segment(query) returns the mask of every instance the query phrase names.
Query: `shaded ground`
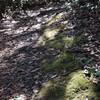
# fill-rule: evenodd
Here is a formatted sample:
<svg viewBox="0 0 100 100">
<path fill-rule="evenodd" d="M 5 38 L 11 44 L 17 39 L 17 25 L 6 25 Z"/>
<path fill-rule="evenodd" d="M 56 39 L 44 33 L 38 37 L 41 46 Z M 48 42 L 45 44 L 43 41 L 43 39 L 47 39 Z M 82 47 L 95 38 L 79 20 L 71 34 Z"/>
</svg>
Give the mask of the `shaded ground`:
<svg viewBox="0 0 100 100">
<path fill-rule="evenodd" d="M 0 99 L 3 100 L 7 100 L 15 94 L 15 95 L 20 94 L 24 94 L 26 95 L 28 100 L 30 100 L 32 94 L 33 94 L 40 88 L 42 83 L 52 78 L 57 77 L 58 73 L 54 71 L 50 72 L 43 71 L 44 67 L 42 67 L 42 63 L 47 59 L 49 60 L 59 55 L 62 50 L 64 46 L 64 44 L 58 44 L 58 47 L 51 47 L 47 46 L 50 45 L 47 43 L 46 45 L 46 41 L 50 41 L 54 39 L 55 35 L 62 32 L 66 24 L 66 21 L 65 21 L 67 13 L 65 11 L 65 7 L 64 9 L 62 4 L 57 6 L 53 5 L 52 6 L 38 9 L 37 10 L 27 11 L 27 15 L 24 13 L 22 11 L 20 17 L 19 14 L 15 14 L 17 18 L 11 19 L 13 18 L 9 16 L 1 21 L 0 30 L 0 36 L 1 34 L 0 41 L 0 89 Z M 58 42 L 62 41 L 62 38 L 57 40 Z M 70 39 L 67 41 L 67 37 L 64 41 L 70 42 Z M 65 37 L 66 33 L 64 33 Z M 55 60 L 57 59 L 56 57 Z"/>
<path fill-rule="evenodd" d="M 81 55 L 81 51 L 83 54 L 84 52 L 77 49 L 76 44 L 80 41 L 80 37 L 76 36 L 76 32 L 75 28 L 77 28 L 73 22 L 72 17 L 68 17 L 71 13 L 71 11 L 66 9 L 65 4 L 61 4 L 55 5 L 56 4 L 41 8 L 39 7 L 38 7 L 33 10 L 24 12 L 22 10 L 21 12 L 17 11 L 14 13 L 12 17 L 7 16 L 7 18 L 2 20 L 0 23 L 1 23 L 0 28 L 0 78 L 0 99 L 3 100 L 10 100 L 10 98 L 16 97 L 20 97 L 25 98 L 22 100 L 35 100 L 35 99 L 39 100 L 41 98 L 37 98 L 36 95 L 41 94 L 42 89 L 43 85 L 45 86 L 46 82 L 53 79 L 57 77 L 59 79 L 58 80 L 59 85 L 61 80 L 62 81 L 61 87 L 57 86 L 55 82 L 55 84 L 54 89 L 50 88 L 51 94 L 46 94 L 47 97 L 43 96 L 43 100 L 54 100 L 58 99 L 56 100 L 79 100 L 77 99 L 81 97 L 82 93 L 84 95 L 82 99 L 83 100 L 86 95 L 85 94 L 90 92 L 90 88 L 92 88 L 92 84 L 89 88 L 89 92 L 87 88 L 90 84 L 90 83 L 87 84 L 88 81 L 82 78 L 82 82 L 77 83 L 77 86 L 75 86 L 75 92 L 73 89 L 74 88 L 73 84 L 75 82 L 71 82 L 72 86 L 71 88 L 72 90 L 69 89 L 70 84 L 70 80 L 73 81 L 73 78 L 69 77 L 68 77 L 67 81 L 63 85 L 64 79 L 63 81 L 61 79 L 65 77 L 61 77 L 67 75 L 71 72 L 77 70 L 75 69 L 79 69 L 80 63 L 76 61 L 79 60 Z M 73 90 L 74 94 L 71 94 L 75 97 L 70 97 L 70 95 L 65 96 L 63 95 L 69 94 L 63 89 L 67 88 L 68 92 L 73 93 Z M 82 73 L 79 72 L 77 77 L 81 76 Z M 46 90 L 48 90 L 48 86 L 49 87 L 53 85 L 48 85 Z M 99 95 L 98 94 L 93 97 L 97 96 L 97 100 Z M 81 44 L 82 43 L 79 43 L 79 48 Z M 84 82 L 86 81 L 86 85 L 84 85 L 85 83 Z M 81 83 L 82 87 L 79 86 Z M 98 51 L 99 53 L 99 49 L 97 47 Z M 85 89 L 87 91 L 84 93 Z M 89 94 L 90 98 L 92 97 Z M 73 49 L 74 47 L 74 51 L 73 53 Z M 85 53 L 86 55 L 87 57 L 87 53 Z M 64 86 L 67 84 L 68 86 Z M 55 87 L 57 87 L 57 91 L 56 89 Z M 61 93 L 58 91 L 62 91 Z M 39 93 L 40 88 L 41 90 Z M 78 92 L 78 94 L 75 93 Z M 77 56 L 80 55 L 79 57 Z M 78 81 L 80 80 L 75 80 Z M 50 84 L 52 83 L 51 81 Z M 44 93 L 45 95 L 45 90 Z M 64 98 L 66 97 L 67 99 Z M 81 91 L 81 95 L 80 94 Z"/>
</svg>

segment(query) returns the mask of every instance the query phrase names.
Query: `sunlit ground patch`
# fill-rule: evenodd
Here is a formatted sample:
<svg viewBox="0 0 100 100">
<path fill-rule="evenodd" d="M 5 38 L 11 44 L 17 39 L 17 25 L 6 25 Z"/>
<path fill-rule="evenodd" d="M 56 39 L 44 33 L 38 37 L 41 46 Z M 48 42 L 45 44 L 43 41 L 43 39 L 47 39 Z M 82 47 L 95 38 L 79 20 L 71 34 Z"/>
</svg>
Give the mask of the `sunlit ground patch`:
<svg viewBox="0 0 100 100">
<path fill-rule="evenodd" d="M 65 12 L 62 12 L 60 13 L 56 15 L 56 14 L 52 16 L 52 17 L 47 20 L 44 26 L 43 35 L 39 37 L 41 38 L 38 39 L 37 45 L 46 45 L 44 44 L 48 41 L 46 40 L 50 40 L 55 39 L 55 36 L 59 34 L 60 34 L 59 31 L 64 29 L 65 25 L 65 24 L 60 23 L 57 25 L 56 26 L 56 22 L 60 21 Z"/>
<path fill-rule="evenodd" d="M 46 29 L 44 32 L 44 36 L 48 39 L 50 39 L 48 40 L 54 39 L 54 38 L 57 34 L 59 30 L 60 29 Z"/>
<path fill-rule="evenodd" d="M 54 23 L 60 20 L 62 17 L 64 13 L 65 12 L 62 12 L 60 13 L 56 15 L 56 14 L 50 19 L 48 21 L 46 25 L 47 26 L 49 26 Z"/>
<path fill-rule="evenodd" d="M 57 34 L 59 30 L 60 29 L 47 29 L 49 28 L 45 29 L 43 35 L 39 37 L 37 44 L 38 45 L 46 45 L 44 44 L 48 41 L 46 40 L 50 40 L 54 39 Z"/>
<path fill-rule="evenodd" d="M 27 98 L 25 94 L 15 94 L 14 96 L 9 99 L 10 100 L 27 100 Z"/>
</svg>

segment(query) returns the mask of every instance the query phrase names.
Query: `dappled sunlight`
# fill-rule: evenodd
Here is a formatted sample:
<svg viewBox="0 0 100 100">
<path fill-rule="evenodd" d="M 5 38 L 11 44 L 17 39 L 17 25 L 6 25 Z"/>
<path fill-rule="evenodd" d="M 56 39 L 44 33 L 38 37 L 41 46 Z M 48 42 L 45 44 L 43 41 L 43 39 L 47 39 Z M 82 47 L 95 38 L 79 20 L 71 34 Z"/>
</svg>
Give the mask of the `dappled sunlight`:
<svg viewBox="0 0 100 100">
<path fill-rule="evenodd" d="M 95 85 L 91 83 L 88 79 L 85 78 L 83 73 L 82 70 L 76 70 L 74 71 L 72 73 L 72 71 L 66 76 L 65 77 L 61 76 L 60 78 L 60 76 L 50 81 L 45 83 L 42 87 L 42 88 L 39 93 L 35 96 L 34 95 L 34 99 L 31 100 L 35 100 L 41 99 L 46 100 L 54 100 L 52 99 L 57 100 L 81 100 L 79 99 L 84 100 L 86 99 L 86 97 L 90 100 L 99 100 L 96 94 L 99 94 L 99 92 L 94 91 L 94 89 Z"/>
<path fill-rule="evenodd" d="M 45 38 L 42 36 L 40 36 L 38 40 L 36 45 L 38 46 L 42 46 L 45 45 Z"/>
<path fill-rule="evenodd" d="M 75 70 L 72 72 L 73 71 L 69 72 L 69 74 L 65 76 L 59 76 L 55 78 L 50 81 L 43 83 L 42 87 L 39 92 L 35 95 L 33 96 L 32 100 L 37 100 L 41 99 L 46 100 L 81 100 L 79 99 L 84 100 L 87 98 L 90 100 L 99 100 L 97 96 L 98 93 L 99 95 L 99 92 L 94 91 L 95 85 L 91 83 L 88 79 L 85 78 L 83 73 L 82 70 Z"/>
<path fill-rule="evenodd" d="M 80 66 L 81 65 L 79 61 L 82 57 L 77 58 L 79 57 L 77 56 L 84 52 L 78 52 L 77 48 L 78 49 L 80 48 L 77 46 L 82 44 L 80 43 L 85 41 L 85 39 L 81 40 L 82 39 L 81 37 L 77 35 L 78 31 L 79 30 L 81 34 L 85 32 L 80 31 L 82 28 L 78 29 L 77 25 L 76 27 L 77 22 L 75 22 L 77 18 L 72 15 L 76 12 L 75 11 L 68 7 L 71 4 L 63 2 L 65 3 L 56 3 L 48 5 L 39 5 L 31 9 L 21 10 L 23 9 L 17 9 L 16 11 L 12 12 L 11 18 L 9 14 L 5 18 L 0 21 L 0 30 L 1 34 L 0 39 L 0 100 L 81 100 L 79 99 L 85 100 L 85 97 L 88 96 L 90 100 L 91 100 L 92 96 L 94 98 L 99 95 L 97 88 L 94 87 L 96 86 L 89 81 L 91 80 L 85 79 L 83 72 L 78 69 L 81 69 Z M 96 53 L 100 51 L 98 48 L 95 49 Z M 95 45 L 89 45 L 94 49 Z M 91 52 L 92 56 L 95 52 L 93 51 Z M 91 35 L 88 39 L 92 39 Z M 79 20 L 78 24 L 82 23 Z M 95 42 L 99 45 L 98 41 Z M 89 44 L 84 45 L 87 47 L 88 45 Z M 91 40 L 89 43 L 91 44 Z M 95 100 L 98 100 L 98 96 L 97 99 Z"/>
<path fill-rule="evenodd" d="M 26 27 L 21 27 L 14 31 L 16 32 L 13 32 L 17 35 L 18 35 L 24 32 L 28 29 L 28 26 L 24 26 Z"/>
<path fill-rule="evenodd" d="M 26 12 L 28 16 L 33 17 L 35 17 L 39 15 L 41 13 L 37 10 L 33 11 L 35 10 L 27 10 Z"/>
<path fill-rule="evenodd" d="M 17 4 L 12 4 L 13 1 L 19 2 L 20 0 L 9 0 L 8 3 L 11 1 L 11 4 L 9 4 L 4 8 L 5 12 L 1 10 L 0 14 L 0 74 L 0 100 L 81 100 L 85 100 L 87 96 L 88 100 L 99 100 L 100 96 L 100 85 L 96 83 L 96 84 L 91 82 L 96 80 L 98 76 L 99 80 L 100 73 L 99 69 L 100 65 L 99 58 L 100 60 L 99 39 L 99 9 L 99 0 L 96 3 L 96 1 L 88 3 L 89 1 L 85 2 L 82 0 L 53 0 L 21 0 L 23 2 L 23 5 Z M 85 77 L 82 71 L 83 67 L 91 67 L 96 68 L 93 79 Z M 6 0 L 2 0 L 0 3 L 1 6 L 6 6 Z M 31 7 L 31 2 L 34 3 Z M 37 2 L 35 6 L 35 1 Z"/>
<path fill-rule="evenodd" d="M 74 42 L 74 36 L 68 36 L 65 34 L 61 33 L 57 32 L 59 33 L 55 36 L 55 38 L 51 40 L 47 40 L 46 44 L 44 44 L 51 48 L 54 48 L 59 49 L 64 48 L 68 49 L 68 48 L 73 46 Z"/>
<path fill-rule="evenodd" d="M 46 40 L 50 40 L 54 39 L 57 34 L 59 30 L 60 29 L 47 29 L 49 28 L 45 29 L 43 35 L 39 37 L 38 42 L 37 40 L 37 45 L 46 45 L 44 44 L 48 41 Z"/>
<path fill-rule="evenodd" d="M 59 31 L 64 29 L 66 24 L 69 22 L 65 23 L 67 22 L 62 23 L 58 23 L 66 13 L 64 12 L 62 12 L 56 15 L 55 13 L 52 17 L 51 15 L 51 18 L 48 19 L 44 26 L 45 29 L 43 31 L 43 35 L 39 37 L 41 38 L 38 39 L 37 45 L 45 45 L 48 40 L 52 40 L 56 38 L 56 35 L 62 34 L 63 33 L 59 33 Z M 68 40 L 69 41 L 72 41 L 71 37 L 69 40 L 69 38 L 65 39 L 65 37 L 63 41 L 66 41 L 67 44 L 67 41 L 69 45 L 72 43 L 70 42 L 69 44 Z"/>
<path fill-rule="evenodd" d="M 54 23 L 60 21 L 63 16 L 65 13 L 66 12 L 62 12 L 58 14 L 55 14 L 53 17 L 49 18 L 48 22 L 47 22 L 46 26 L 49 26 Z"/>
<path fill-rule="evenodd" d="M 34 25 L 31 27 L 30 26 L 30 30 L 42 29 L 41 28 L 41 24 L 38 24 Z"/>
<path fill-rule="evenodd" d="M 88 97 L 88 99 L 94 98 L 94 100 L 99 100 L 95 98 L 98 98 L 96 96 L 96 92 L 94 90 L 95 85 L 92 84 L 89 80 L 85 78 L 83 72 L 80 70 L 74 72 L 70 74 L 69 73 L 70 79 L 66 85 L 66 99 L 64 100 L 80 100 L 81 97 L 81 100 L 85 100 L 86 97 Z"/>
<path fill-rule="evenodd" d="M 65 48 L 67 48 L 71 47 L 74 43 L 74 37 L 72 36 L 69 37 L 67 36 L 63 38 L 65 44 Z"/>
<path fill-rule="evenodd" d="M 14 19 L 10 18 L 7 20 L 4 19 L 3 24 L 1 24 L 5 27 L 10 28 L 14 28 L 14 24 L 15 25 L 20 21 L 15 21 Z"/>
<path fill-rule="evenodd" d="M 54 38 L 57 34 L 59 30 L 60 29 L 52 29 L 54 30 L 50 29 L 46 29 L 45 31 L 44 29 L 44 37 L 45 37 L 50 40 L 53 39 L 54 39 Z"/>
<path fill-rule="evenodd" d="M 10 99 L 8 100 L 27 100 L 27 98 L 25 94 L 19 94 L 17 93 L 12 96 L 14 97 L 10 97 Z"/>
</svg>

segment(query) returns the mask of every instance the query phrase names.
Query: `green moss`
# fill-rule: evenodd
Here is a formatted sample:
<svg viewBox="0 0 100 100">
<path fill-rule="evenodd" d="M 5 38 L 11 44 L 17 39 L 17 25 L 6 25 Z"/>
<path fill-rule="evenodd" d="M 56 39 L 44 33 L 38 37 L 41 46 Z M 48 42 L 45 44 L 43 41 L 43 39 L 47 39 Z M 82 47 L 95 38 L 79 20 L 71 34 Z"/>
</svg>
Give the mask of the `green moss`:
<svg viewBox="0 0 100 100">
<path fill-rule="evenodd" d="M 60 54 L 51 59 L 46 59 L 42 61 L 42 65 L 43 69 L 50 71 L 51 70 L 56 70 L 67 69 L 69 71 L 76 67 L 77 66 L 77 62 L 74 57 L 71 53 L 61 52 Z"/>
<path fill-rule="evenodd" d="M 71 47 L 73 43 L 73 37 L 71 37 L 65 36 L 62 32 L 60 35 L 60 33 L 57 35 L 56 36 L 53 40 L 50 40 L 46 42 L 46 46 L 50 47 L 50 48 L 63 49 L 65 47 L 63 46 L 70 47 Z"/>
<path fill-rule="evenodd" d="M 44 31 L 44 32 L 43 36 L 47 38 L 49 40 L 50 40 L 54 39 L 60 29 L 61 28 L 57 28 L 49 29 L 51 28 L 46 28 Z"/>
<path fill-rule="evenodd" d="M 32 98 L 32 100 L 64 100 L 65 91 L 64 86 L 64 85 L 59 84 L 60 82 L 58 84 L 58 80 L 56 83 L 55 80 L 51 80 L 53 81 L 49 81 L 42 84 L 42 87 L 40 91 L 37 95 L 37 96 Z"/>
<path fill-rule="evenodd" d="M 73 73 L 69 75 L 71 75 L 71 78 L 66 86 L 66 100 L 71 100 L 69 99 L 74 100 L 81 100 L 79 99 L 84 100 L 85 100 L 85 97 L 88 96 L 89 98 L 90 99 L 94 97 L 95 99 L 92 100 L 98 100 L 96 96 L 97 93 L 94 91 L 94 86 L 89 80 L 85 79 L 83 73 L 82 75 L 82 71 L 78 71 Z"/>
<path fill-rule="evenodd" d="M 73 38 L 74 40 L 73 36 L 69 37 L 65 36 L 67 37 L 63 37 L 64 44 L 68 47 L 71 47 L 73 43 Z"/>
<path fill-rule="evenodd" d="M 43 100 L 85 100 L 85 97 L 88 96 L 89 100 L 99 100 L 100 96 L 100 87 L 99 83 L 98 86 L 93 84 L 88 80 L 84 77 L 84 75 L 81 70 L 77 70 L 73 72 L 70 72 L 70 74 L 64 77 L 61 77 L 63 76 L 54 79 L 50 81 L 45 83 L 40 91 L 38 95 L 38 98 L 42 97 L 40 98 Z M 34 98 L 33 100 L 35 100 Z"/>
<path fill-rule="evenodd" d="M 46 45 L 51 48 L 53 48 L 60 49 L 64 47 L 64 44 L 62 40 L 60 39 L 57 40 L 55 39 L 51 41 L 48 41 Z"/>
<path fill-rule="evenodd" d="M 58 85 L 54 84 L 56 85 L 51 85 L 53 86 L 49 88 L 47 93 L 46 96 L 46 100 L 64 100 L 65 91 L 63 86 Z"/>
</svg>

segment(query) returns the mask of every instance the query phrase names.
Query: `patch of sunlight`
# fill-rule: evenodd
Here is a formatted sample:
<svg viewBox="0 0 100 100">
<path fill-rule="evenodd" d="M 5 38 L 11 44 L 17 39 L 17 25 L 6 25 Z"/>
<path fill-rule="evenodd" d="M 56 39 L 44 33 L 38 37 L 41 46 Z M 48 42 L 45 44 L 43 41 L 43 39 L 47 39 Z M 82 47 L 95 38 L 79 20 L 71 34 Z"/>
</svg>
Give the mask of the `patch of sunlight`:
<svg viewBox="0 0 100 100">
<path fill-rule="evenodd" d="M 63 40 L 66 48 L 71 47 L 73 43 L 74 37 L 72 35 L 71 37 L 65 36 L 67 37 L 63 37 Z"/>
<path fill-rule="evenodd" d="M 85 97 L 88 96 L 90 98 L 95 97 L 95 94 L 93 90 L 93 84 L 88 80 L 84 78 L 84 75 L 81 70 L 77 70 L 79 71 L 74 72 L 69 75 L 71 78 L 67 84 L 66 85 L 66 99 L 64 100 L 81 100 L 79 99 L 84 100 L 85 100 Z"/>
<path fill-rule="evenodd" d="M 46 44 L 45 43 L 46 40 L 44 36 L 40 36 L 38 40 L 36 45 L 38 46 L 42 46 Z"/>
<path fill-rule="evenodd" d="M 44 100 L 45 97 L 47 93 L 49 88 L 51 87 L 53 83 L 50 81 L 44 83 L 43 82 L 42 87 L 39 93 L 35 96 L 33 96 L 31 100 L 38 100 L 43 99 Z"/>
<path fill-rule="evenodd" d="M 26 11 L 28 16 L 33 17 L 35 17 L 41 13 L 38 11 L 30 10 L 28 11 L 29 10 Z"/>
<path fill-rule="evenodd" d="M 43 35 L 39 37 L 37 44 L 38 45 L 45 45 L 45 44 L 47 40 L 51 40 L 54 39 L 57 34 L 59 30 L 60 29 L 45 29 Z"/>
<path fill-rule="evenodd" d="M 54 38 L 57 34 L 59 30 L 60 29 L 46 29 L 44 32 L 44 36 L 49 39 L 49 40 L 54 39 Z"/>
<path fill-rule="evenodd" d="M 74 37 L 72 36 L 69 37 L 65 35 L 62 33 L 58 34 L 57 34 L 54 39 L 50 40 L 46 42 L 46 45 L 51 48 L 61 49 L 65 47 L 66 48 L 71 47 L 72 46 L 74 41 Z"/>
<path fill-rule="evenodd" d="M 13 24 L 17 24 L 19 21 L 12 20 L 11 23 Z"/>
<path fill-rule="evenodd" d="M 65 28 L 65 24 L 59 24 L 59 26 L 55 26 L 54 28 L 49 28 L 48 25 L 52 24 L 52 22 L 56 22 L 54 21 L 56 18 L 56 20 L 60 19 L 63 14 L 64 13 L 59 13 L 61 14 L 56 15 L 56 17 L 54 16 L 52 17 L 55 17 L 50 19 L 55 19 L 51 21 L 50 22 L 47 26 L 46 24 L 46 28 L 47 27 L 44 31 L 42 36 L 40 36 L 40 38 L 38 40 L 37 45 L 43 45 L 41 46 L 46 45 L 44 44 L 48 41 L 46 40 L 52 40 L 56 38 L 54 37 L 58 34 L 59 30 L 64 29 Z M 68 39 L 64 38 L 65 43 L 67 39 L 68 44 L 71 44 L 71 42 L 69 43 L 68 41 L 72 40 L 72 38 L 66 38 Z M 48 21 L 48 22 L 49 22 L 50 21 Z"/>
<path fill-rule="evenodd" d="M 28 26 L 24 26 L 26 27 L 21 27 L 16 30 L 15 34 L 20 34 L 27 30 L 28 28 Z"/>
<path fill-rule="evenodd" d="M 40 24 L 33 25 L 30 29 L 30 30 L 39 29 L 41 28 L 41 24 L 39 23 Z"/>
<path fill-rule="evenodd" d="M 39 23 L 43 20 L 42 19 L 41 17 L 36 17 L 37 22 Z"/>
<path fill-rule="evenodd" d="M 27 98 L 25 94 L 15 94 L 14 96 L 9 99 L 10 100 L 27 100 Z"/>
<path fill-rule="evenodd" d="M 46 26 L 49 26 L 55 22 L 59 21 L 62 17 L 64 13 L 65 12 L 62 12 L 54 16 L 50 19 L 48 21 Z"/>
</svg>

